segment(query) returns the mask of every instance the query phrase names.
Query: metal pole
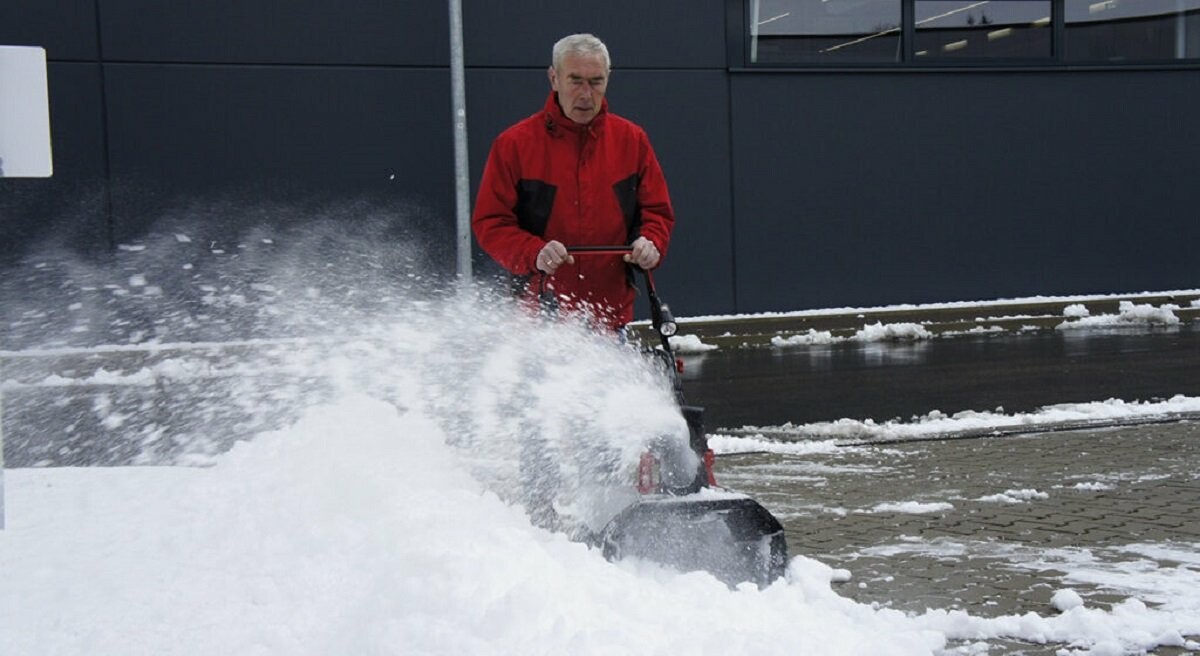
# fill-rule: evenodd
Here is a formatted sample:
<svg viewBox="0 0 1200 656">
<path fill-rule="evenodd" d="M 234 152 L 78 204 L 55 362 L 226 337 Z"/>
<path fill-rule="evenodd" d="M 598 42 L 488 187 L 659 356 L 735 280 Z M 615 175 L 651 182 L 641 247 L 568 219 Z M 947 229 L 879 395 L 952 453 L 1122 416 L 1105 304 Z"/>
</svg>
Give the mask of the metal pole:
<svg viewBox="0 0 1200 656">
<path fill-rule="evenodd" d="M 457 253 L 457 273 L 461 282 L 468 282 L 472 275 L 469 191 L 469 176 L 465 90 L 465 74 L 461 0 L 449 0 L 451 60 L 452 119 L 454 128 L 457 235 L 456 245 Z"/>
<path fill-rule="evenodd" d="M 1187 58 L 1187 48 L 1186 9 L 1184 0 L 1177 0 L 1176 5 L 1177 14 L 1176 19 L 1176 32 L 1175 59 L 1182 59 Z"/>
<path fill-rule="evenodd" d="M 757 63 L 758 57 L 758 38 L 760 10 L 760 0 L 753 0 L 751 5 L 750 30 L 751 43 L 750 62 Z"/>
</svg>

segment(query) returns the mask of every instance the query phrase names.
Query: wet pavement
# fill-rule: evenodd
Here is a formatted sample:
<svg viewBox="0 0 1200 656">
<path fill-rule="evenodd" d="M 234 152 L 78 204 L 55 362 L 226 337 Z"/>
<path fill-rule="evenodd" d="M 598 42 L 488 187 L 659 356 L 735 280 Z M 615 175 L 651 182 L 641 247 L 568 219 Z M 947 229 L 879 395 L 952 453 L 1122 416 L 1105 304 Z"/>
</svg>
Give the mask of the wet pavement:
<svg viewBox="0 0 1200 656">
<path fill-rule="evenodd" d="M 759 498 L 785 525 L 790 549 L 848 572 L 838 591 L 857 601 L 917 613 L 931 608 L 964 610 L 975 616 L 1055 615 L 1051 595 L 1065 587 L 1079 593 L 1087 606 L 1105 609 L 1133 597 L 1152 607 L 1171 603 L 1175 592 L 1200 583 L 1200 422 L 1194 421 L 978 438 L 856 445 L 816 455 L 746 454 L 718 458 L 718 482 Z M 1200 393 L 1200 331 L 1190 315 L 1180 326 L 1131 326 L 1079 331 L 1016 329 L 915 342 L 856 343 L 778 348 L 761 340 L 689 358 L 685 389 L 691 402 L 706 406 L 709 431 L 850 418 L 884 420 L 941 411 L 980 410 L 1029 411 L 1048 404 L 1108 399 L 1147 400 Z M 1066 645 L 989 641 L 987 654 L 1053 656 Z M 1194 653 L 1175 646 L 1151 651 L 1163 655 Z M 726 342 L 745 339 L 724 329 Z"/>
<path fill-rule="evenodd" d="M 1116 398 L 1130 401 L 1168 398 L 1177 394 L 1200 397 L 1200 327 L 1184 326 L 1167 328 L 1128 327 L 1097 330 L 974 334 L 906 342 L 867 343 L 845 342 L 837 344 L 780 348 L 767 345 L 723 349 L 685 357 L 685 389 L 689 402 L 706 407 L 708 425 L 713 428 L 827 421 L 843 418 L 887 420 L 925 414 L 936 409 L 949 414 L 965 410 L 1027 412 L 1048 404 L 1090 402 Z"/>
<path fill-rule="evenodd" d="M 829 454 L 798 457 L 761 454 L 720 457 L 717 478 L 723 484 L 755 496 L 778 516 L 786 528 L 790 550 L 850 571 L 851 577 L 839 590 L 855 600 L 916 612 L 929 608 L 962 609 L 975 615 L 1054 614 L 1049 598 L 1057 589 L 1072 588 L 1091 606 L 1104 607 L 1132 596 L 1152 605 L 1170 601 L 1171 582 L 1185 568 L 1193 573 L 1181 582 L 1194 584 L 1200 566 L 1200 423 L 1179 424 L 1020 436 L 851 447 Z M 1029 648 L 1022 653 L 1054 653 Z"/>
</svg>

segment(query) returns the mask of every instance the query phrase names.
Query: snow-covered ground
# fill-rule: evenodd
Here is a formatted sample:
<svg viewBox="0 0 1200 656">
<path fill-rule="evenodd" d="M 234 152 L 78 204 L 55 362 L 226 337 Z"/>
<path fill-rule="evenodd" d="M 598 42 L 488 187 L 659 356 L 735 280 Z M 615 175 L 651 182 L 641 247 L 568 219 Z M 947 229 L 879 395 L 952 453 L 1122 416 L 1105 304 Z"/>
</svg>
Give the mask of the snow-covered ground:
<svg viewBox="0 0 1200 656">
<path fill-rule="evenodd" d="M 710 445 L 720 453 L 769 452 L 787 454 L 823 452 L 843 445 L 863 442 L 874 443 L 960 436 L 1034 432 L 1062 428 L 1133 424 L 1200 416 L 1200 398 L 1178 395 L 1162 401 L 1129 402 L 1114 399 L 1098 402 L 1049 405 L 1033 412 L 1007 414 L 1002 411 L 963 411 L 950 416 L 936 410 L 908 421 L 894 420 L 880 423 L 873 420 L 840 419 L 836 421 L 774 426 L 747 426 L 736 429 L 736 434 L 716 432 L 710 436 Z"/>
<path fill-rule="evenodd" d="M 1200 587 L 1176 584 L 1167 608 L 1150 608 L 1133 598 L 1106 611 L 1075 603 L 1065 587 L 1058 611 L 989 618 L 935 608 L 916 615 L 852 602 L 832 589 L 846 575 L 799 554 L 794 557 L 785 579 L 762 591 L 748 585 L 732 591 L 704 573 L 675 574 L 644 563 L 608 563 L 595 551 L 530 525 L 525 516 L 469 475 L 436 418 L 358 393 L 348 393 L 334 402 L 312 407 L 297 423 L 240 445 L 208 467 L 62 468 L 13 470 L 8 473 L 8 526 L 0 538 L 0 654 L 313 654 L 346 653 L 411 654 L 671 654 L 712 651 L 752 654 L 930 654 L 943 652 L 949 641 L 969 641 L 955 653 L 988 653 L 979 643 L 1003 637 L 1071 645 L 1061 653 L 1132 654 L 1155 645 L 1200 646 L 1183 636 L 1200 634 Z M 876 512 L 929 512 L 937 507 L 877 506 Z M 1159 578 L 1159 572 L 1124 571 L 1112 575 Z M 1080 566 L 1081 581 L 1101 570 Z"/>
<path fill-rule="evenodd" d="M 196 282 L 202 313 L 161 306 L 173 294 L 151 262 L 123 271 L 119 282 L 75 281 L 71 305 L 41 315 L 29 309 L 20 316 L 24 331 L 65 312 L 69 335 L 46 341 L 70 355 L 102 353 L 96 346 L 74 346 L 80 337 L 118 333 L 154 350 L 194 328 L 232 325 L 220 313 L 250 311 L 256 335 L 280 325 L 279 335 L 304 335 L 312 327 L 323 339 L 296 337 L 283 364 L 246 359 L 218 372 L 180 354 L 144 368 L 57 373 L 32 380 L 4 380 L 3 390 L 189 381 L 197 392 L 219 386 L 236 391 L 266 368 L 283 366 L 329 383 L 319 396 L 288 399 L 302 408 L 299 417 L 218 454 L 205 442 L 186 457 L 139 467 L 69 467 L 8 470 L 5 477 L 6 527 L 0 533 L 0 654 L 682 654 L 886 654 L 987 653 L 986 640 L 1003 638 L 1063 644 L 1063 653 L 1134 654 L 1158 644 L 1200 649 L 1200 589 L 1187 588 L 1176 606 L 1152 609 L 1135 600 L 1101 611 L 1064 590 L 1048 613 L 986 618 L 968 612 L 931 609 L 918 615 L 852 601 L 832 588 L 845 574 L 802 555 L 793 556 L 786 578 L 763 590 L 747 585 L 731 590 L 705 573 L 681 574 L 640 562 L 607 563 L 597 551 L 532 525 L 513 501 L 516 457 L 529 433 L 539 435 L 566 475 L 587 480 L 598 452 L 614 464 L 605 475 L 629 476 L 648 436 L 685 441 L 686 431 L 660 376 L 632 350 L 572 325 L 545 325 L 496 298 L 469 293 L 387 298 L 372 294 L 365 280 L 343 272 L 337 297 L 306 276 L 288 284 L 295 271 L 262 278 Z M 903 433 L 906 427 L 830 424 L 826 438 L 782 445 L 762 438 L 717 437 L 713 444 L 723 450 L 833 448 L 838 439 L 879 430 Z M 132 295 L 147 321 L 113 328 L 105 323 L 103 298 L 127 299 Z M 982 414 L 948 418 L 934 415 L 914 423 L 1026 421 L 1022 417 Z M 1045 413 L 1128 411 L 1130 404 L 1110 400 L 1096 408 L 1046 409 Z M 582 484 L 560 500 L 568 512 L 593 501 Z M 875 512 L 928 512 L 938 508 L 905 504 L 876 506 Z M 1197 400 L 1177 397 L 1156 410 L 1193 409 Z M 121 252 L 136 263 L 146 247 L 132 244 Z M 298 307 L 312 324 L 296 325 Z M 366 298 L 361 313 L 345 305 Z M 8 359 L 37 355 L 23 348 Z"/>
</svg>

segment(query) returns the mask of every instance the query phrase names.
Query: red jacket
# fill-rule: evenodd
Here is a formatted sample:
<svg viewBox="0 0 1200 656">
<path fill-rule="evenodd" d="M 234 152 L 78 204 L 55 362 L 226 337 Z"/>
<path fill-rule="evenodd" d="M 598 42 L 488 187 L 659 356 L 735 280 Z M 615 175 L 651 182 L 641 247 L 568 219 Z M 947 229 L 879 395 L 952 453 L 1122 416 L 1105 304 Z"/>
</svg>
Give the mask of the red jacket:
<svg viewBox="0 0 1200 656">
<path fill-rule="evenodd" d="M 536 288 L 540 274 L 534 259 L 550 239 L 571 246 L 628 244 L 641 235 L 653 242 L 664 257 L 667 251 L 674 220 L 665 179 L 645 131 L 630 121 L 607 111 L 607 100 L 589 125 L 578 125 L 564 115 L 552 91 L 542 110 L 504 131 L 494 141 L 482 178 L 472 219 L 473 232 L 482 249 L 516 276 L 532 276 L 530 286 Z M 621 257 L 576 255 L 574 265 L 562 264 L 548 283 L 566 307 L 587 303 L 604 323 L 616 327 L 632 321 L 635 290 Z"/>
</svg>

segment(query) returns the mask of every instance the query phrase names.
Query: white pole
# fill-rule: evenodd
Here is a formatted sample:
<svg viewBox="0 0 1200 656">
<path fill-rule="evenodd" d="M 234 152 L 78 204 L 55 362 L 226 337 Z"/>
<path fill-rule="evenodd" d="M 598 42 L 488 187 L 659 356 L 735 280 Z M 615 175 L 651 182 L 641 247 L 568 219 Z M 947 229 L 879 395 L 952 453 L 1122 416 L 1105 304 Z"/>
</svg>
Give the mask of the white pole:
<svg viewBox="0 0 1200 656">
<path fill-rule="evenodd" d="M 750 63 L 757 63 L 758 57 L 758 46 L 760 7 L 760 0 L 753 0 L 751 7 L 750 28 L 751 44 Z"/>
<path fill-rule="evenodd" d="M 1176 31 L 1175 58 L 1180 59 L 1187 58 L 1187 39 L 1186 10 L 1184 0 L 1177 0 L 1176 5 L 1177 14 L 1176 21 Z"/>
<path fill-rule="evenodd" d="M 469 191 L 469 176 L 465 90 L 465 74 L 461 0 L 449 0 L 451 59 L 452 116 L 454 134 L 455 158 L 457 273 L 461 282 L 468 282 L 472 275 Z"/>
</svg>

